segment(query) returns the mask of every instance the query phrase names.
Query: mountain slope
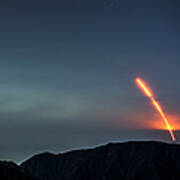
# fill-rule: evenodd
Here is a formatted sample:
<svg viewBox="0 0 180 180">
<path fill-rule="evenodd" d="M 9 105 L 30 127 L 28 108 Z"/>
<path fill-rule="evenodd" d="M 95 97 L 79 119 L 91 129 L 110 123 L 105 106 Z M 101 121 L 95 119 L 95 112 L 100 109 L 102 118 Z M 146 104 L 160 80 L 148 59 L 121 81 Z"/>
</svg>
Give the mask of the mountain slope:
<svg viewBox="0 0 180 180">
<path fill-rule="evenodd" d="M 33 157 L 25 162 L 21 164 L 21 168 L 28 172 L 33 176 L 45 180 L 112 180 L 133 180 L 137 179 L 139 180 L 143 180 L 180 179 L 180 145 L 162 143 L 156 142 L 128 142 L 126 143 L 122 143 L 110 144 L 93 149 L 85 150 L 74 151 L 62 154 L 55 155 L 48 153 L 40 154 Z"/>
<path fill-rule="evenodd" d="M 0 180 L 36 180 L 38 179 L 33 178 L 28 175 L 26 174 L 28 173 L 22 172 L 22 170 L 14 163 L 10 162 L 0 161 Z"/>
</svg>

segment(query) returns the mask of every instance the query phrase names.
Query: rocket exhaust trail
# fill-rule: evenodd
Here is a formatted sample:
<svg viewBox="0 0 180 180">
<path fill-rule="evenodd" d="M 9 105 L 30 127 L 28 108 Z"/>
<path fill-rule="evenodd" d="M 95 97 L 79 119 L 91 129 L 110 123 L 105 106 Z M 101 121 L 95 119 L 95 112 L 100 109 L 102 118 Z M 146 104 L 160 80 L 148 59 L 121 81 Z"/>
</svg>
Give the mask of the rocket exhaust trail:
<svg viewBox="0 0 180 180">
<path fill-rule="evenodd" d="M 149 100 L 150 98 L 152 104 L 156 110 L 160 115 L 161 117 L 164 121 L 164 123 L 165 123 L 171 137 L 172 141 L 175 141 L 176 140 L 175 136 L 173 132 L 173 128 L 170 125 L 167 119 L 165 114 L 164 114 L 163 110 L 158 101 L 154 98 L 150 88 L 144 83 L 146 82 L 143 82 L 140 78 L 136 78 L 136 83 L 147 97 L 149 97 Z"/>
</svg>

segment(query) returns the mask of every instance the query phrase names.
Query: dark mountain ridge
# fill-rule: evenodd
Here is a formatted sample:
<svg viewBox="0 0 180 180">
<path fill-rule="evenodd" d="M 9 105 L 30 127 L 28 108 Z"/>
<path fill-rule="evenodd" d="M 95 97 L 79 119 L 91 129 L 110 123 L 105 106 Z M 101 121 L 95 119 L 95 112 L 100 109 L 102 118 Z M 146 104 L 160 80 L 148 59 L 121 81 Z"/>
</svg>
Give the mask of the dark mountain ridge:
<svg viewBox="0 0 180 180">
<path fill-rule="evenodd" d="M 44 153 L 34 156 L 20 165 L 21 169 L 30 174 L 34 177 L 43 180 L 122 180 L 152 180 L 170 179 L 168 180 L 180 179 L 180 145 L 174 144 L 170 144 L 152 141 L 148 142 L 136 142 L 116 143 L 112 143 L 92 149 L 82 150 L 77 150 L 61 154 L 56 155 L 49 153 Z"/>
<path fill-rule="evenodd" d="M 18 166 L 14 163 L 13 162 L 1 161 L 0 162 L 0 180 L 36 180 L 38 179 L 34 178 L 27 173 L 25 172 Z"/>
</svg>

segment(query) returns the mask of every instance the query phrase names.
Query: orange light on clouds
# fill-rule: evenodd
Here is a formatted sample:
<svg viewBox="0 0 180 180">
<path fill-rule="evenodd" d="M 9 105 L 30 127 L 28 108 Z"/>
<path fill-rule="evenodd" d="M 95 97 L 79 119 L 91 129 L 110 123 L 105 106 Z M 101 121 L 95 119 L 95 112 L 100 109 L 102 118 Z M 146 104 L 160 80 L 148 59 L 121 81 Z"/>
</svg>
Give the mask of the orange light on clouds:
<svg viewBox="0 0 180 180">
<path fill-rule="evenodd" d="M 152 104 L 156 110 L 160 115 L 162 119 L 163 119 L 167 130 L 168 130 L 171 137 L 172 141 L 175 141 L 176 140 L 175 136 L 173 132 L 173 126 L 170 125 L 165 114 L 164 113 L 162 107 L 161 107 L 159 102 L 156 100 L 155 99 L 153 96 L 151 89 L 147 86 L 145 82 L 139 78 L 136 78 L 136 83 L 138 86 L 143 92 L 146 96 L 148 96 L 151 101 Z"/>
<path fill-rule="evenodd" d="M 155 119 L 151 121 L 150 120 L 148 126 L 154 129 L 164 130 L 168 130 L 167 125 L 166 127 L 165 123 L 162 122 L 164 121 L 162 121 L 157 117 L 155 117 Z M 180 116 L 174 115 L 167 115 L 168 120 L 171 122 L 171 126 L 172 130 L 180 130 L 180 126 L 179 119 L 180 121 Z"/>
</svg>

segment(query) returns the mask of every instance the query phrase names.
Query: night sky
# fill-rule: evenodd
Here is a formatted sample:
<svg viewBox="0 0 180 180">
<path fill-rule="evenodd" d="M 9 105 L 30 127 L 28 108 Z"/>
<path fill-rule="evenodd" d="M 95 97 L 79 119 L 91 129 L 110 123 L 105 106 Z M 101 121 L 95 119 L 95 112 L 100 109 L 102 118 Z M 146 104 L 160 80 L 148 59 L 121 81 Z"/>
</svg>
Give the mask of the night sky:
<svg viewBox="0 0 180 180">
<path fill-rule="evenodd" d="M 60 152 L 72 149 L 91 147 L 113 141 L 142 140 L 170 140 L 168 132 L 153 127 L 154 122 L 161 120 L 149 101 L 136 87 L 134 80 L 137 76 L 147 81 L 153 88 L 153 92 L 164 108 L 166 113 L 180 123 L 180 93 L 180 74 L 179 70 L 180 64 L 180 0 L 75 0 L 34 0 L 28 1 L 20 0 L 12 1 L 7 0 L 0 3 L 0 136 L 0 159 L 9 159 L 19 162 L 35 153 L 45 151 Z"/>
</svg>

